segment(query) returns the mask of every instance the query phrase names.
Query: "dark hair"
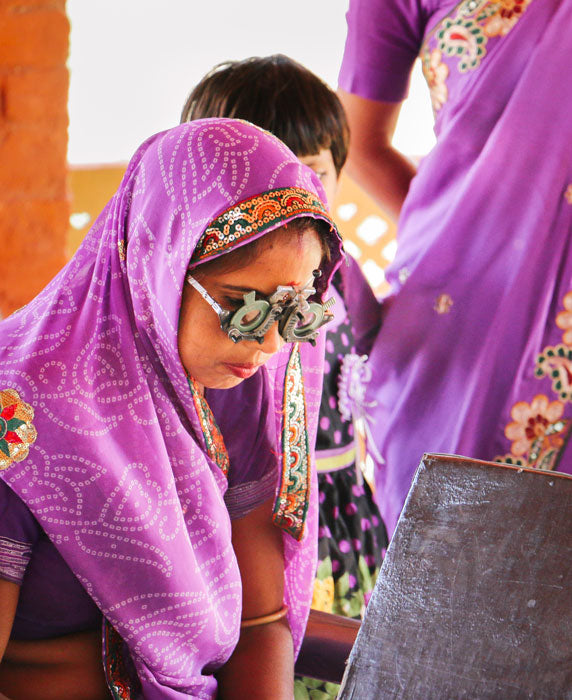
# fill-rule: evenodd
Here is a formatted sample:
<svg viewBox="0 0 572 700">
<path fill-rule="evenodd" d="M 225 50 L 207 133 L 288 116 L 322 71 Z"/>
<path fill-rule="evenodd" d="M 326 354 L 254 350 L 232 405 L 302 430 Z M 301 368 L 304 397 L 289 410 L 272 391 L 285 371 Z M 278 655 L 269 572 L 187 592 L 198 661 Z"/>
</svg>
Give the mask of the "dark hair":
<svg viewBox="0 0 572 700">
<path fill-rule="evenodd" d="M 346 160 L 349 143 L 349 129 L 343 106 L 334 91 L 308 69 L 286 56 L 277 54 L 266 57 L 253 57 L 240 61 L 229 61 L 217 65 L 197 84 L 188 97 L 181 114 L 181 123 L 209 117 L 239 118 L 252 122 L 277 136 L 298 156 L 316 155 L 321 149 L 330 149 L 338 176 Z"/>
</svg>

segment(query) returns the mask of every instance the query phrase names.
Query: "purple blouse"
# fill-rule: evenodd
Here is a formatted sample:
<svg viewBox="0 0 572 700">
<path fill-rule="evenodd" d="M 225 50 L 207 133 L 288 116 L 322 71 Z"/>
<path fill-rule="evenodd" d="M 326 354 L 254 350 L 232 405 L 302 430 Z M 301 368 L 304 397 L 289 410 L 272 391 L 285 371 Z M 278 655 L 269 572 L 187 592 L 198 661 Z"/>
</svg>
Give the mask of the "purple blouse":
<svg viewBox="0 0 572 700">
<path fill-rule="evenodd" d="M 5 482 L 0 479 L 0 577 L 22 585 L 11 637 L 15 639 L 43 639 L 94 628 L 100 624 L 101 614 L 98 609 L 22 500 L 14 494 Z"/>
</svg>

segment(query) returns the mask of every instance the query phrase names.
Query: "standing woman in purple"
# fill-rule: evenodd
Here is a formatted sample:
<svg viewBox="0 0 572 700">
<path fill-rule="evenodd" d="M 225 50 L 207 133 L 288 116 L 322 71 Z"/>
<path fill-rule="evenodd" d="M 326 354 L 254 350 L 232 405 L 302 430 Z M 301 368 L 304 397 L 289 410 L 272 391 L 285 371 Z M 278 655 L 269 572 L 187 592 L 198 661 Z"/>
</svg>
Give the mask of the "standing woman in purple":
<svg viewBox="0 0 572 700">
<path fill-rule="evenodd" d="M 314 441 L 318 409 L 305 401 L 305 392 L 320 393 L 324 357 L 317 330 L 330 316 L 322 296 L 340 259 L 340 240 L 321 200 L 324 195 L 318 178 L 272 135 L 244 122 L 209 118 L 150 137 L 132 158 L 122 183 L 70 262 L 33 301 L 0 324 L 0 660 L 0 692 L 13 700 L 141 700 L 261 698 L 292 700 L 293 664 L 301 642 L 311 601 L 317 542 L 317 488 L 309 447 Z M 238 488 L 250 453 L 230 458 L 205 396 L 205 388 L 228 389 L 255 377 L 264 389 L 260 403 L 233 407 L 241 413 L 240 430 L 252 436 L 250 447 L 259 453 L 258 472 L 249 472 L 248 495 L 228 506 L 229 480 Z"/>
<path fill-rule="evenodd" d="M 374 402 L 376 444 L 385 461 L 376 470 L 377 498 L 388 529 L 394 528 L 416 467 L 424 451 L 453 453 L 540 469 L 572 472 L 572 456 L 568 444 L 572 413 L 572 85 L 567 77 L 572 59 L 572 4 L 563 0 L 349 0 L 347 41 L 339 82 L 352 133 L 348 170 L 386 210 L 398 217 L 398 254 L 386 274 L 392 289 L 384 304 L 383 325 L 369 357 L 373 374 L 368 399 Z M 436 145 L 416 171 L 390 144 L 402 100 L 406 95 L 410 72 L 416 57 L 420 55 L 435 114 Z"/>
</svg>

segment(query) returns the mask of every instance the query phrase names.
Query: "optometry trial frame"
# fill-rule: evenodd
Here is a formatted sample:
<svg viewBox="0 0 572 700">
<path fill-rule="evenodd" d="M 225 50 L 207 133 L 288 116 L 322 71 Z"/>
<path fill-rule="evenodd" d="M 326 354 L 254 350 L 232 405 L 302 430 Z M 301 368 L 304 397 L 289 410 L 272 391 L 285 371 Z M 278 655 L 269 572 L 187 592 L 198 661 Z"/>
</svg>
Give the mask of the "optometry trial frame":
<svg viewBox="0 0 572 700">
<path fill-rule="evenodd" d="M 336 300 L 332 297 L 323 304 L 315 301 L 309 302 L 308 298 L 316 291 L 313 285 L 313 280 L 322 274 L 317 269 L 307 282 L 300 286 L 278 286 L 275 292 L 268 297 L 256 299 L 256 291 L 252 290 L 243 295 L 243 304 L 235 311 L 225 310 L 215 301 L 201 284 L 188 272 L 185 281 L 195 288 L 219 316 L 220 327 L 235 344 L 242 340 L 255 340 L 262 345 L 266 333 L 277 321 L 280 335 L 287 342 L 309 342 L 314 346 L 320 328 L 334 318 L 331 309 Z"/>
</svg>

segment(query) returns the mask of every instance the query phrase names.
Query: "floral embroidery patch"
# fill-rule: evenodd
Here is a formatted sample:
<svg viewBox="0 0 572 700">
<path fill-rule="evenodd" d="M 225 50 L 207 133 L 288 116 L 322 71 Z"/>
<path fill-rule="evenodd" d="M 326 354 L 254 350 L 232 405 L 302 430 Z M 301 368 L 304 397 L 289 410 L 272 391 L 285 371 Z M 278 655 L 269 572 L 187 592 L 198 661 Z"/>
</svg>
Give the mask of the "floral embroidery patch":
<svg viewBox="0 0 572 700">
<path fill-rule="evenodd" d="M 191 392 L 205 441 L 208 454 L 221 470 L 225 476 L 228 476 L 229 464 L 229 459 L 223 437 L 212 412 L 200 390 L 196 382 L 192 377 L 188 376 L 188 381 Z"/>
<path fill-rule="evenodd" d="M 446 80 L 449 74 L 449 69 L 447 65 L 442 62 L 442 52 L 438 49 L 433 49 L 428 55 L 428 60 L 423 63 L 423 72 L 429 88 L 433 109 L 436 113 L 445 104 L 448 98 L 448 89 L 446 84 Z"/>
<path fill-rule="evenodd" d="M 572 421 L 563 415 L 566 403 L 572 402 L 572 291 L 566 294 L 563 300 L 564 309 L 556 317 L 556 325 L 563 330 L 563 343 L 555 346 L 546 346 L 536 359 L 535 376 L 539 379 L 546 378 L 550 380 L 552 390 L 559 399 L 551 401 L 545 394 L 537 394 L 529 404 L 524 401 L 517 402 L 511 409 L 512 422 L 506 426 L 505 435 L 512 442 L 510 454 L 495 457 L 495 461 L 522 466 L 550 470 L 554 469 L 561 453 L 571 433 Z"/>
<path fill-rule="evenodd" d="M 481 25 L 476 22 L 474 18 L 461 15 L 454 18 L 448 18 L 443 21 L 440 29 L 437 33 L 438 49 L 448 56 L 454 56 L 458 58 L 458 70 L 462 73 L 478 67 L 482 58 L 486 52 L 487 38 Z"/>
<path fill-rule="evenodd" d="M 282 472 L 279 492 L 274 506 L 273 517 L 274 524 L 289 533 L 298 541 L 302 539 L 309 504 L 310 488 L 310 456 L 307 426 L 307 416 L 303 383 L 302 368 L 298 345 L 294 343 L 286 371 L 284 392 L 282 438 Z"/>
<path fill-rule="evenodd" d="M 37 432 L 32 423 L 34 412 L 33 408 L 22 400 L 17 391 L 13 389 L 0 390 L 0 470 L 8 468 L 12 463 L 21 461 L 28 456 L 30 445 L 37 439 Z"/>
<path fill-rule="evenodd" d="M 562 341 L 567 345 L 572 346 L 572 292 L 568 292 L 565 296 L 563 300 L 564 311 L 561 311 L 556 318 L 556 325 L 564 331 Z M 571 204 L 572 202 L 572 191 L 571 193 Z"/>
<path fill-rule="evenodd" d="M 448 88 L 446 82 L 449 75 L 449 67 L 443 61 L 443 56 L 457 59 L 457 70 L 462 73 L 477 69 L 487 52 L 488 38 L 505 36 L 514 26 L 532 0 L 463 0 L 453 11 L 439 22 L 426 39 L 420 53 L 423 71 L 430 90 L 433 108 L 435 112 L 439 111 L 448 99 Z"/>
<path fill-rule="evenodd" d="M 552 390 L 556 393 L 563 402 L 572 401 L 572 348 L 562 345 L 558 345 L 554 347 L 548 346 L 538 355 L 535 370 L 535 376 L 539 378 L 546 376 L 550 377 L 552 381 Z"/>
<path fill-rule="evenodd" d="M 301 188 L 280 188 L 253 197 L 235 205 L 218 216 L 209 226 L 200 238 L 190 261 L 195 264 L 225 252 L 229 247 L 236 246 L 238 241 L 246 241 L 279 223 L 285 223 L 291 218 L 305 214 L 317 216 L 329 222 L 333 230 L 336 228 L 320 200 L 313 194 Z"/>
<path fill-rule="evenodd" d="M 512 422 L 508 424 L 505 430 L 505 436 L 512 441 L 511 450 L 511 456 L 520 460 L 517 465 L 547 470 L 553 469 L 560 451 L 564 444 L 569 428 L 569 420 L 562 418 L 564 410 L 564 404 L 558 400 L 550 401 L 546 395 L 541 394 L 534 397 L 530 404 L 524 401 L 519 402 L 514 405 L 511 411 Z M 496 461 L 508 461 L 496 457 Z"/>
</svg>

